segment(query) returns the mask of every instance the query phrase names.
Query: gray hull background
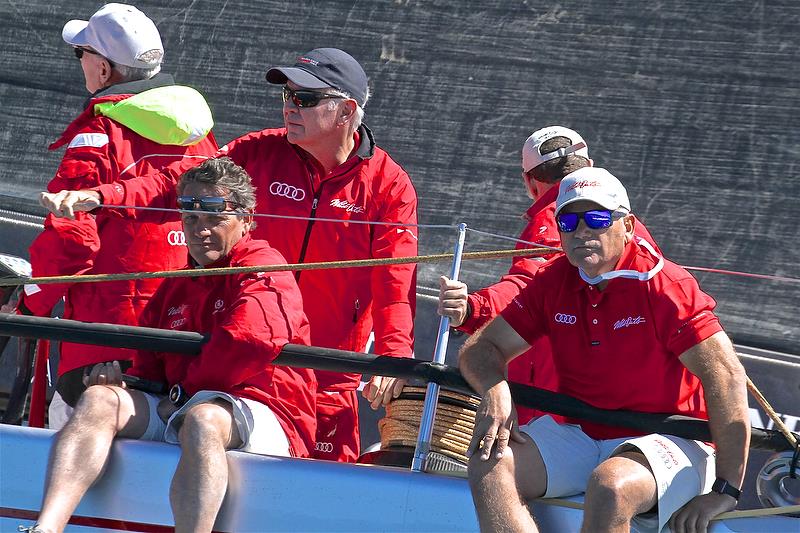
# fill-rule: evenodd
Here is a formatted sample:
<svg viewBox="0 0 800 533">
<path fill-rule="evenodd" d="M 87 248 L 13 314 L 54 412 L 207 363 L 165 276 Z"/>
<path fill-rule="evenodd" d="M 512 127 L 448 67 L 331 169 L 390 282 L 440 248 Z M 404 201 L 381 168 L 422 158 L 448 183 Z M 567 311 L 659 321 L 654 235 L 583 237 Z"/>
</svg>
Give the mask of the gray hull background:
<svg viewBox="0 0 800 533">
<path fill-rule="evenodd" d="M 217 140 L 222 144 L 246 132 L 281 125 L 279 91 L 262 80 L 270 65 L 292 63 L 299 53 L 322 45 L 347 49 L 366 67 L 374 97 L 366 107 L 366 119 L 379 143 L 411 174 L 419 193 L 422 224 L 466 223 L 484 231 L 516 236 L 525 224 L 520 215 L 529 205 L 519 178 L 520 147 L 531 131 L 547 124 L 564 124 L 584 133 L 596 165 L 608 168 L 628 186 L 634 208 L 670 258 L 679 264 L 800 277 L 800 256 L 795 219 L 800 198 L 800 126 L 797 22 L 800 4 L 786 0 L 766 3 L 723 0 L 710 5 L 682 0 L 670 3 L 501 1 L 421 2 L 410 0 L 300 2 L 238 0 L 224 3 L 144 0 L 135 3 L 158 23 L 167 52 L 164 70 L 205 93 L 215 115 Z M 102 2 L 78 0 L 67 3 L 33 0 L 0 4 L 0 35 L 5 43 L 0 84 L 0 184 L 0 207 L 39 213 L 32 201 L 53 175 L 63 152 L 47 152 L 47 146 L 81 109 L 86 95 L 79 65 L 59 36 L 65 20 L 88 17 Z M 723 324 L 736 341 L 796 353 L 800 334 L 797 316 L 798 285 L 711 274 L 695 274 L 704 289 L 717 299 Z M 798 374 L 776 377 L 773 366 L 748 361 L 748 371 L 780 413 L 797 412 Z M 507 270 L 507 261 L 464 262 L 462 277 L 473 289 L 491 283 Z M 0 251 L 24 256 L 35 231 L 0 223 Z M 435 327 L 428 303 L 421 303 L 418 321 L 418 357 L 430 358 Z M 422 229 L 419 235 L 422 254 L 452 250 L 454 231 Z M 507 248 L 509 242 L 469 234 L 466 250 Z M 434 287 L 447 265 L 420 265 L 420 287 Z M 0 367 L 0 382 L 9 378 L 8 355 Z"/>
</svg>

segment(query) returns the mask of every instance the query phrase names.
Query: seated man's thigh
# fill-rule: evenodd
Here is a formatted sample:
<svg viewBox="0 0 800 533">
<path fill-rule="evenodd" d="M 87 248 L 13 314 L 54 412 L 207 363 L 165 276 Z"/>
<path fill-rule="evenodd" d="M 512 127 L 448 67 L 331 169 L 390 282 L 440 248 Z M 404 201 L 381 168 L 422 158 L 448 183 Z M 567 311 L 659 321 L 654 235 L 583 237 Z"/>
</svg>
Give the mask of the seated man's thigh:
<svg viewBox="0 0 800 533">
<path fill-rule="evenodd" d="M 145 433 L 148 426 L 150 415 L 147 396 L 139 391 L 125 389 L 121 387 L 105 385 L 95 385 L 88 388 L 81 396 L 73 414 L 73 418 L 83 419 L 88 422 L 98 417 L 111 417 L 118 437 L 139 438 Z"/>
<path fill-rule="evenodd" d="M 695 496 L 709 491 L 714 479 L 714 451 L 712 447 L 700 442 L 667 435 L 655 434 L 626 440 L 609 452 L 611 457 L 627 452 L 638 451 L 644 456 L 656 482 L 658 502 L 657 513 L 639 515 L 633 520 L 643 527 L 657 526 L 659 530 L 666 524 L 673 513 L 679 509 Z"/>
<path fill-rule="evenodd" d="M 546 486 L 545 497 L 561 497 L 584 493 L 590 475 L 601 459 L 599 445 L 584 433 L 579 426 L 568 424 L 558 424 L 549 415 L 535 419 L 519 429 L 532 438 L 540 455 L 546 474 Z"/>
<path fill-rule="evenodd" d="M 538 498 L 544 495 L 547 485 L 547 472 L 537 445 L 529 435 L 523 434 L 525 442 L 510 440 L 502 458 L 497 459 L 495 453 L 491 454 L 488 459 L 482 459 L 482 448 L 470 457 L 468 467 L 470 481 L 473 488 L 480 486 L 491 486 L 498 483 L 512 482 L 521 498 L 527 500 Z"/>
</svg>

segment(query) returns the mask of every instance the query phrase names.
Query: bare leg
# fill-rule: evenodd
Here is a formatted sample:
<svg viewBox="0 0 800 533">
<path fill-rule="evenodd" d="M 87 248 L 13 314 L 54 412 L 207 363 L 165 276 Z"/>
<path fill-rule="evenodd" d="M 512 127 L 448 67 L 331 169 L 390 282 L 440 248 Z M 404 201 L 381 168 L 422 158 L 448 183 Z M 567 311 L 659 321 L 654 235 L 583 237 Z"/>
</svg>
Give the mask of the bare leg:
<svg viewBox="0 0 800 533">
<path fill-rule="evenodd" d="M 97 385 L 88 388 L 81 397 L 71 418 L 57 436 L 51 452 L 46 478 L 42 509 L 37 522 L 43 531 L 62 531 L 84 494 L 99 477 L 105 467 L 113 439 L 116 435 L 132 437 L 143 435 L 149 420 L 147 400 L 141 393 L 111 386 Z"/>
<path fill-rule="evenodd" d="M 185 416 L 179 435 L 182 452 L 170 489 L 170 500 L 175 521 L 176 532 L 211 532 L 227 488 L 228 474 L 227 460 L 225 454 L 226 448 L 233 448 L 242 445 L 234 422 L 230 405 L 226 403 L 204 403 L 192 407 Z"/>
<path fill-rule="evenodd" d="M 493 455 L 486 461 L 481 460 L 480 455 L 476 453 L 469 461 L 469 480 L 481 530 L 487 532 L 534 532 L 538 531 L 527 505 L 527 500 L 540 497 L 545 493 L 547 480 L 545 468 L 540 452 L 532 440 L 528 439 L 524 445 L 511 441 L 503 458 L 497 461 Z"/>
<path fill-rule="evenodd" d="M 586 533 L 595 531 L 622 532 L 630 532 L 630 522 L 634 515 L 649 511 L 657 502 L 657 488 L 655 479 L 643 454 L 631 450 L 610 458 L 602 463 L 593 471 L 588 482 L 585 500 L 584 521 L 581 530 Z"/>
</svg>

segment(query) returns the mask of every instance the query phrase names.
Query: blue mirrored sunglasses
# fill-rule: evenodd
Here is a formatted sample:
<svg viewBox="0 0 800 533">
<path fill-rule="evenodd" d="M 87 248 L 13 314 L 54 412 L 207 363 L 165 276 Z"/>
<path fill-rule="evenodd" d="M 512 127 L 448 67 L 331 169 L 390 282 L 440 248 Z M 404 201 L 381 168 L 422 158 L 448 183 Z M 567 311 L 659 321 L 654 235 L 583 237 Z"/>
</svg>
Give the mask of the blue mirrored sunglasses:
<svg viewBox="0 0 800 533">
<path fill-rule="evenodd" d="M 580 213 L 561 213 L 556 216 L 556 220 L 560 231 L 568 233 L 573 232 L 577 229 L 581 217 L 590 229 L 602 229 L 610 227 L 615 219 L 621 218 L 626 215 L 624 212 L 607 210 L 591 210 Z"/>
<path fill-rule="evenodd" d="M 176 199 L 179 210 L 192 211 L 200 211 L 220 213 L 229 210 L 241 209 L 243 206 L 235 202 L 228 200 L 223 197 L 202 197 L 180 196 Z"/>
</svg>

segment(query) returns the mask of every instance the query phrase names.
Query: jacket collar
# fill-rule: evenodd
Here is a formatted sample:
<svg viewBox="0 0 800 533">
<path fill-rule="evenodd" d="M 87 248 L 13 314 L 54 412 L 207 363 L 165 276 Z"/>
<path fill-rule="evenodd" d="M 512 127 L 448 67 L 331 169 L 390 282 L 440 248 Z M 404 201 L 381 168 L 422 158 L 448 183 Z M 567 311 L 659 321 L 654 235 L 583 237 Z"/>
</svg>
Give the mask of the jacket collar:
<svg viewBox="0 0 800 533">
<path fill-rule="evenodd" d="M 559 186 L 554 186 L 549 189 L 540 197 L 536 200 L 526 212 L 526 217 L 528 220 L 532 220 L 536 214 L 548 208 L 550 204 L 553 204 L 553 208 L 558 195 Z"/>
<path fill-rule="evenodd" d="M 200 267 L 189 253 L 187 251 L 188 261 L 188 268 L 204 268 L 208 269 L 213 268 L 222 268 L 234 266 L 240 255 L 241 251 L 251 239 L 251 234 L 248 232 L 236 243 L 227 255 L 204 267 Z"/>
<path fill-rule="evenodd" d="M 641 248 L 634 237 L 625 247 L 622 254 L 615 267 L 615 270 L 628 269 L 636 269 L 637 259 L 641 253 Z M 591 286 L 580 277 L 577 267 L 570 264 L 570 283 L 574 291 L 584 290 L 588 290 Z M 611 279 L 603 292 L 607 291 L 610 286 L 616 285 L 617 279 Z M 569 262 L 565 254 L 563 260 Z"/>
<path fill-rule="evenodd" d="M 48 150 L 54 150 L 68 143 L 85 124 L 95 116 L 94 104 L 101 102 L 122 100 L 133 94 L 137 94 L 153 88 L 174 85 L 174 79 L 171 74 L 160 73 L 147 80 L 141 80 L 117 84 L 100 90 L 90 96 L 85 102 L 83 111 L 65 129 L 56 141 L 49 145 Z"/>
<path fill-rule="evenodd" d="M 357 144 L 354 150 L 348 158 L 326 176 L 316 179 L 324 181 L 341 176 L 348 173 L 364 160 L 372 158 L 375 153 L 376 145 L 372 131 L 363 123 L 354 134 L 355 140 Z M 321 176 L 323 172 L 322 166 L 312 155 L 300 147 L 294 144 L 290 144 L 300 158 L 315 169 L 317 176 Z"/>
<path fill-rule="evenodd" d="M 175 85 L 174 77 L 170 74 L 160 72 L 148 80 L 139 80 L 112 85 L 101 89 L 92 94 L 84 103 L 84 108 L 88 108 L 94 99 L 114 95 L 125 95 L 138 94 L 147 90 L 159 87 Z"/>
</svg>

